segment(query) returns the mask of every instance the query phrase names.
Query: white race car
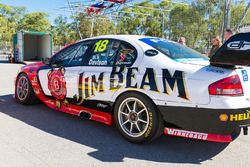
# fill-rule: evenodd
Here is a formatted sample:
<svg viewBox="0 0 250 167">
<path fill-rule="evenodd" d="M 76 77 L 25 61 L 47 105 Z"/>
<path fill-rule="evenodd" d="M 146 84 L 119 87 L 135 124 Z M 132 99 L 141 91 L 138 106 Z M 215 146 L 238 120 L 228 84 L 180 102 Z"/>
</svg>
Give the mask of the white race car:
<svg viewBox="0 0 250 167">
<path fill-rule="evenodd" d="M 210 63 L 208 58 L 189 48 L 172 41 L 153 37 L 126 35 L 116 35 L 102 36 L 86 39 L 68 46 L 57 53 L 49 60 L 42 62 L 25 66 L 21 70 L 17 77 L 16 82 L 15 98 L 22 104 L 32 104 L 39 99 L 48 106 L 54 109 L 79 116 L 83 118 L 98 121 L 110 125 L 114 122 L 120 133 L 130 142 L 139 143 L 152 141 L 162 134 L 218 142 L 230 142 L 238 136 L 243 127 L 245 135 L 250 122 L 250 83 L 248 75 L 250 71 L 248 66 L 250 58 L 250 34 L 238 34 L 225 43 L 221 49 L 213 56 Z"/>
</svg>

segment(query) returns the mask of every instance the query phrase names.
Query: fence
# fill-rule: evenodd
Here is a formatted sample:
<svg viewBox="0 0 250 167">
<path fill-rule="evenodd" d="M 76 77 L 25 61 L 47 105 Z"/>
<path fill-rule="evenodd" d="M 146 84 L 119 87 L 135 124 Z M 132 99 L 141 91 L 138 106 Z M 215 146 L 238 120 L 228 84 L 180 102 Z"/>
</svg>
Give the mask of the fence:
<svg viewBox="0 0 250 167">
<path fill-rule="evenodd" d="M 11 46 L 12 48 L 11 42 L 0 42 L 0 61 L 8 61 L 8 56 L 11 52 Z"/>
</svg>

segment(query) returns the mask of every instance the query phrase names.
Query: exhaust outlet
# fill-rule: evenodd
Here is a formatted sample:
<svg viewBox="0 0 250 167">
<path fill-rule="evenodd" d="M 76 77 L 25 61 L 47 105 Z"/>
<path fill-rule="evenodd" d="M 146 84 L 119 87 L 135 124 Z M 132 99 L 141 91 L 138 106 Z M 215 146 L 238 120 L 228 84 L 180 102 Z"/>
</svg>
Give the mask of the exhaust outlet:
<svg viewBox="0 0 250 167">
<path fill-rule="evenodd" d="M 88 112 L 84 111 L 81 111 L 79 116 L 84 119 L 89 120 L 90 119 L 92 115 Z"/>
</svg>

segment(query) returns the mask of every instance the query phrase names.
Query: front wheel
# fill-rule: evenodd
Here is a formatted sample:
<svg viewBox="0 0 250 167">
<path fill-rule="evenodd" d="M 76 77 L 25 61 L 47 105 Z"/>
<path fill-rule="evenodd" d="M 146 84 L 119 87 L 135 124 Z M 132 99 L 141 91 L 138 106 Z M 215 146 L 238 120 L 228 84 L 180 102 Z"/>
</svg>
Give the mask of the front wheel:
<svg viewBox="0 0 250 167">
<path fill-rule="evenodd" d="M 15 96 L 17 101 L 22 104 L 27 105 L 34 104 L 38 102 L 38 100 L 34 92 L 28 77 L 27 75 L 23 73 L 24 74 L 19 75 L 19 76 L 16 83 Z"/>
<path fill-rule="evenodd" d="M 147 97 L 141 94 L 137 93 L 128 93 L 121 96 L 117 101 L 115 105 L 114 112 L 114 120 L 117 128 L 124 138 L 125 137 L 129 141 L 135 143 L 140 143 L 149 142 L 159 137 L 163 132 L 163 122 L 162 118 L 160 114 L 157 110 L 153 102 Z"/>
</svg>

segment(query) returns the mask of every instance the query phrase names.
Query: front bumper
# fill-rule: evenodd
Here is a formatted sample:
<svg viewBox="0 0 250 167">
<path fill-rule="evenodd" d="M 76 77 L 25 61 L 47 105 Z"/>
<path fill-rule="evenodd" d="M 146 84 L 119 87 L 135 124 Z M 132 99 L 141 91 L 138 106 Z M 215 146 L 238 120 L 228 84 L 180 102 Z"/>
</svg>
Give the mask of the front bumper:
<svg viewBox="0 0 250 167">
<path fill-rule="evenodd" d="M 165 122 L 169 123 L 173 125 L 179 129 L 186 129 L 184 130 L 211 134 L 215 134 L 227 136 L 228 135 L 232 136 L 232 140 L 236 138 L 240 132 L 241 128 L 250 126 L 250 108 L 234 109 L 212 109 L 202 108 L 180 107 L 158 106 L 158 108 L 162 115 Z"/>
</svg>

